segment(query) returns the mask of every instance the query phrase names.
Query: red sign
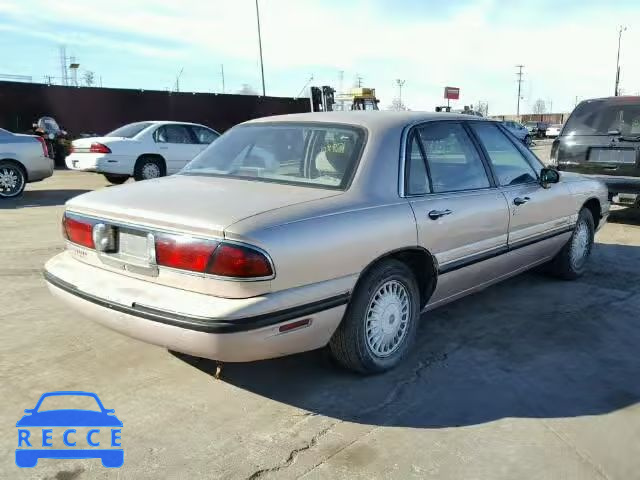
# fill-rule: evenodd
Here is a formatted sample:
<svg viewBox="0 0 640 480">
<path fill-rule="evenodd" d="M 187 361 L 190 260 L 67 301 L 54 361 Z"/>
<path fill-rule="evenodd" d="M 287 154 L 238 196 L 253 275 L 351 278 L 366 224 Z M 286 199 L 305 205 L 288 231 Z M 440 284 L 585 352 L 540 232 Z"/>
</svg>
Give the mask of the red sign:
<svg viewBox="0 0 640 480">
<path fill-rule="evenodd" d="M 444 92 L 444 98 L 447 99 L 459 100 L 460 89 L 456 87 L 445 87 Z"/>
</svg>

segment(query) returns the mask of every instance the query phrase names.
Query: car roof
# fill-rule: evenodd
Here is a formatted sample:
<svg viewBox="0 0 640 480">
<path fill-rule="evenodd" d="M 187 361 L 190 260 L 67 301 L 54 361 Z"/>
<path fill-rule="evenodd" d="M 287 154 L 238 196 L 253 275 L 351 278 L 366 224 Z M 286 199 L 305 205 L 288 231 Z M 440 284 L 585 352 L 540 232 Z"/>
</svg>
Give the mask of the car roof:
<svg viewBox="0 0 640 480">
<path fill-rule="evenodd" d="M 493 120 L 471 115 L 440 112 L 394 111 L 337 111 L 335 112 L 315 112 L 281 115 L 264 117 L 244 122 L 248 124 L 278 122 L 312 122 L 335 123 L 361 126 L 373 130 L 384 130 L 403 127 L 408 124 L 442 120 L 460 120 L 489 121 Z"/>
<path fill-rule="evenodd" d="M 180 121 L 162 120 L 147 120 L 149 121 L 145 121 L 131 122 L 134 123 L 151 123 L 156 125 L 171 124 L 193 125 L 196 126 L 203 126 L 205 125 L 189 122 Z M 208 128 L 210 127 L 205 127 Z"/>
</svg>

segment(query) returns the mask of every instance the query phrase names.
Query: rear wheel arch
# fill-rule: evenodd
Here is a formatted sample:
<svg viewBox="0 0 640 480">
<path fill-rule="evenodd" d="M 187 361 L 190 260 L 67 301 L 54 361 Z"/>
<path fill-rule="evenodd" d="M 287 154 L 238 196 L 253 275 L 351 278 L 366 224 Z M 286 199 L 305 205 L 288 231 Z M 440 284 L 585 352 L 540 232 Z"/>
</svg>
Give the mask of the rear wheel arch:
<svg viewBox="0 0 640 480">
<path fill-rule="evenodd" d="M 29 183 L 29 177 L 27 168 L 19 161 L 13 158 L 0 158 L 0 163 L 9 163 L 14 165 L 21 169 L 22 172 L 25 178 L 25 183 Z"/>
<path fill-rule="evenodd" d="M 414 276 L 418 285 L 420 292 L 420 309 L 424 308 L 434 291 L 437 283 L 437 262 L 434 256 L 427 250 L 421 247 L 407 247 L 388 252 L 380 256 L 368 264 L 361 272 L 354 288 L 355 290 L 360 282 L 370 270 L 383 261 L 390 259 L 394 259 L 403 263 L 410 269 Z"/>
</svg>

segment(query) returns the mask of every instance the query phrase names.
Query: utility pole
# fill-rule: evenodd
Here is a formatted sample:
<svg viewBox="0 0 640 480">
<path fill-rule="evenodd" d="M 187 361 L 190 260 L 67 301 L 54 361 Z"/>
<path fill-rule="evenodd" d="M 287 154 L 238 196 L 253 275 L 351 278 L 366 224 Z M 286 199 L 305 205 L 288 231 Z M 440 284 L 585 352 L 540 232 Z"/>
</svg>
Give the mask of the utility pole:
<svg viewBox="0 0 640 480">
<path fill-rule="evenodd" d="M 360 88 L 362 87 L 362 81 L 363 77 L 358 74 L 356 74 L 355 81 L 355 87 Z"/>
<path fill-rule="evenodd" d="M 222 64 L 220 65 L 221 71 L 222 88 L 222 92 L 224 95 L 225 91 L 225 82 L 224 69 L 224 65 Z"/>
<path fill-rule="evenodd" d="M 63 86 L 67 86 L 68 84 L 67 62 L 66 51 L 66 45 L 60 45 L 59 50 L 60 59 L 61 77 L 61 81 Z"/>
<path fill-rule="evenodd" d="M 405 83 L 405 80 L 397 79 L 396 80 L 396 85 L 398 86 L 399 92 L 399 97 L 398 95 L 399 100 L 399 104 L 400 108 L 403 104 L 402 103 L 402 88 Z"/>
<path fill-rule="evenodd" d="M 175 86 L 175 91 L 178 92 L 180 91 L 180 78 L 183 72 L 184 68 L 181 68 L 176 77 Z"/>
<path fill-rule="evenodd" d="M 262 88 L 263 96 L 266 96 L 265 89 L 264 71 L 263 64 L 262 44 L 261 40 L 260 17 L 259 12 L 258 0 L 255 0 L 256 9 L 257 23 L 258 34 L 259 50 L 260 62 L 261 74 Z"/>
<path fill-rule="evenodd" d="M 520 107 L 521 91 L 522 77 L 523 75 L 522 70 L 524 66 L 525 65 L 516 65 L 516 66 L 519 70 L 516 74 L 518 77 L 518 87 L 517 108 L 517 114 L 519 120 L 520 114 Z"/>
<path fill-rule="evenodd" d="M 614 96 L 619 96 L 619 90 L 620 70 L 620 65 L 619 67 L 620 60 L 621 38 L 623 31 L 626 31 L 627 27 L 619 26 L 619 37 L 617 54 L 616 75 L 614 94 Z"/>
</svg>

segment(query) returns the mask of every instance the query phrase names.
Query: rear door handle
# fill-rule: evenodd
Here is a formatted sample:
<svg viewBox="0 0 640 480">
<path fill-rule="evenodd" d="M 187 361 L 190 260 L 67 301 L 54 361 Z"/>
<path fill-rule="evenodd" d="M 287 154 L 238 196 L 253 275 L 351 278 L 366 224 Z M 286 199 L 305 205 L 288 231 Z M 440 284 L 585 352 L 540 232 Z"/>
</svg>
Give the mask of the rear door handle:
<svg viewBox="0 0 640 480">
<path fill-rule="evenodd" d="M 452 211 L 448 209 L 444 209 L 446 210 L 433 210 L 428 213 L 429 218 L 433 220 L 435 220 L 444 216 L 449 215 L 453 212 Z"/>
<path fill-rule="evenodd" d="M 513 201 L 514 204 L 518 206 L 521 205 L 522 205 L 530 201 L 530 197 L 516 197 Z"/>
<path fill-rule="evenodd" d="M 162 149 L 165 150 L 169 148 L 166 146 L 160 146 L 159 149 Z"/>
</svg>

